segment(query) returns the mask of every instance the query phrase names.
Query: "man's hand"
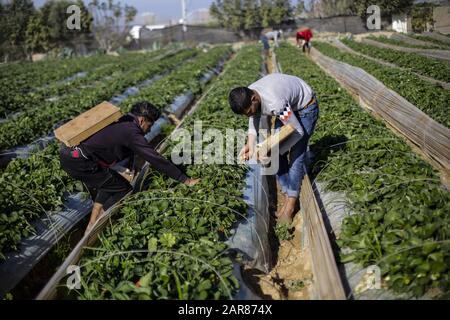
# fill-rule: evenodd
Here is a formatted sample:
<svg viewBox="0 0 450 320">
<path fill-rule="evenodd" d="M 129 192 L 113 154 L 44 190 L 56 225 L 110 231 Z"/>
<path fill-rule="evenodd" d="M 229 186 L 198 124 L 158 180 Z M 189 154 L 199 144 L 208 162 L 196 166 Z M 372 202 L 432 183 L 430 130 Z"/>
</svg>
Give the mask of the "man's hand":
<svg viewBox="0 0 450 320">
<path fill-rule="evenodd" d="M 268 165 L 270 163 L 271 159 L 269 156 L 261 156 L 258 152 L 257 157 L 257 161 L 262 164 L 264 165 Z"/>
<path fill-rule="evenodd" d="M 249 144 L 246 144 L 242 149 L 239 154 L 239 158 L 242 160 L 248 160 L 252 158 L 254 153 L 254 147 Z"/>
<path fill-rule="evenodd" d="M 201 180 L 200 178 L 194 179 L 189 178 L 183 183 L 188 186 L 193 186 L 200 182 Z"/>
</svg>

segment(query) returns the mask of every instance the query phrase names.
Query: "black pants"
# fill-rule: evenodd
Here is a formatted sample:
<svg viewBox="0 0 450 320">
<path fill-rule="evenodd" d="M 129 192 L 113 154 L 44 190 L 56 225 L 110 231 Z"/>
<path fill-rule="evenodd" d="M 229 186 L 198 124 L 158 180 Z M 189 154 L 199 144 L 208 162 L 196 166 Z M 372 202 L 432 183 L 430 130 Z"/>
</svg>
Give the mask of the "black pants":
<svg viewBox="0 0 450 320">
<path fill-rule="evenodd" d="M 305 42 L 302 47 L 303 54 L 304 52 L 305 54 L 306 49 L 310 50 L 311 46 L 311 43 L 309 41 L 305 41 Z"/>
<path fill-rule="evenodd" d="M 104 210 L 106 210 L 125 196 L 132 188 L 128 181 L 117 172 L 108 168 L 103 168 L 94 161 L 90 159 L 85 159 L 81 154 L 77 157 L 73 157 L 71 153 L 72 149 L 64 146 L 60 150 L 60 161 L 62 169 L 75 179 L 82 181 L 87 187 L 94 201 L 103 205 Z"/>
</svg>

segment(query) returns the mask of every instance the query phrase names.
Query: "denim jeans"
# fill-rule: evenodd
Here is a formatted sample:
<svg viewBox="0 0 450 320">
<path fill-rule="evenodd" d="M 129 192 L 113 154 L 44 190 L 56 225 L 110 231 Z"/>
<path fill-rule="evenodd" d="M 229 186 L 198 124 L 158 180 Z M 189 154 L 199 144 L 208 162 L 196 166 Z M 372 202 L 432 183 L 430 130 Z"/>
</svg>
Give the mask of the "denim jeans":
<svg viewBox="0 0 450 320">
<path fill-rule="evenodd" d="M 305 134 L 296 144 L 292 146 L 289 152 L 287 152 L 279 157 L 279 169 L 277 175 L 278 181 L 281 187 L 283 193 L 290 197 L 294 197 L 298 198 L 300 191 L 301 183 L 305 174 L 304 167 L 304 163 L 306 155 L 308 141 L 313 133 L 319 114 L 319 108 L 317 98 L 315 103 L 307 107 L 306 109 L 294 112 L 295 115 L 304 129 Z M 275 129 L 279 129 L 284 124 L 277 118 L 275 125 Z"/>
</svg>

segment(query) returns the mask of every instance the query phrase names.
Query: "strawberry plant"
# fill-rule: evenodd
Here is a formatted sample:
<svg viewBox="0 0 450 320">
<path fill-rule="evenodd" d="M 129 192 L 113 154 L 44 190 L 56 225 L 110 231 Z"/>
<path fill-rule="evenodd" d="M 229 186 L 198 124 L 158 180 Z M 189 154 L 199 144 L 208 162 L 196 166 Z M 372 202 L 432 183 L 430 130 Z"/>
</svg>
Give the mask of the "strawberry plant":
<svg viewBox="0 0 450 320">
<path fill-rule="evenodd" d="M 185 169 L 188 175 L 203 178 L 200 184 L 190 187 L 168 180 L 155 171 L 151 171 L 147 179 L 148 191 L 142 192 L 127 199 L 119 209 L 119 219 L 105 229 L 100 236 L 100 245 L 86 253 L 80 262 L 83 282 L 82 289 L 77 292 L 80 299 L 230 299 L 237 289 L 238 283 L 232 274 L 233 267 L 226 245 L 222 242 L 235 222 L 241 218 L 246 209 L 246 205 L 241 198 L 246 168 L 240 165 L 205 165 L 187 165 Z M 230 89 L 243 83 L 250 83 L 258 79 L 261 60 L 258 48 L 253 46 L 242 49 L 233 61 L 228 64 L 222 77 L 216 81 L 195 112 L 186 120 L 184 128 L 191 129 L 195 120 L 207 121 L 223 133 L 228 128 L 245 128 L 247 123 L 244 119 L 233 114 L 228 105 L 227 97 Z M 169 155 L 174 144 L 170 143 L 164 154 Z"/>
<path fill-rule="evenodd" d="M 374 40 L 382 43 L 389 44 L 397 46 L 410 48 L 427 49 L 442 49 L 447 51 L 448 47 L 436 45 L 436 44 L 425 45 L 421 45 L 413 44 L 400 40 L 388 38 L 385 36 L 381 36 L 377 37 L 373 36 L 369 36 L 368 39 Z"/>
<path fill-rule="evenodd" d="M 0 174 L 0 183 L 3 186 L 0 191 L 0 260 L 5 257 L 2 255 L 8 251 L 17 249 L 18 242 L 24 237 L 31 235 L 33 231 L 30 221 L 43 215 L 47 212 L 56 210 L 63 207 L 63 193 L 68 192 L 81 191 L 82 187 L 81 183 L 73 181 L 60 167 L 57 144 L 52 144 L 45 149 L 34 154 L 29 159 L 17 159 L 11 162 L 5 170 Z"/>
<path fill-rule="evenodd" d="M 351 48 L 364 54 L 383 60 L 390 62 L 402 67 L 407 68 L 422 75 L 446 82 L 450 82 L 450 64 L 440 60 L 426 57 L 412 53 L 401 52 L 389 49 L 379 48 L 374 46 L 356 42 L 346 39 L 341 41 Z"/>
<path fill-rule="evenodd" d="M 0 206 L 4 215 L 0 225 L 0 229 L 7 230 L 0 237 L 0 251 L 3 255 L 7 251 L 15 250 L 17 244 L 21 238 L 30 234 L 32 228 L 29 222 L 45 213 L 55 211 L 61 208 L 64 196 L 73 191 L 76 186 L 81 190 L 81 185 L 69 178 L 59 166 L 57 143 L 53 143 L 49 147 L 27 159 L 14 159 L 0 177 L 0 181 L 10 181 L 14 184 L 4 189 L 0 202 Z M 170 87 L 180 87 L 183 91 L 185 86 L 179 86 L 179 82 L 192 85 L 199 82 L 199 77 L 192 78 L 192 74 L 201 74 L 217 63 L 229 51 L 229 47 L 219 47 L 207 53 L 203 53 L 180 69 L 174 71 L 168 76 L 170 80 L 164 82 L 168 87 L 166 94 L 167 104 L 182 92 L 170 91 Z M 172 63 L 191 56 L 193 52 L 189 51 L 175 57 Z M 139 94 L 137 100 L 148 99 L 149 91 L 144 91 L 144 94 Z M 160 94 L 162 89 L 160 85 L 156 91 Z M 46 189 L 41 188 L 45 181 L 47 185 Z M 127 108 L 126 104 L 122 104 L 123 109 Z M 190 74 L 191 78 L 187 78 Z"/>
<path fill-rule="evenodd" d="M 414 38 L 418 40 L 429 42 L 431 46 L 437 46 L 445 50 L 449 50 L 450 48 L 450 44 L 447 42 L 441 41 L 439 40 L 428 36 L 416 34 L 411 34 L 407 36 Z"/>
<path fill-rule="evenodd" d="M 431 84 L 421 79 L 409 71 L 405 71 L 384 66 L 362 57 L 342 52 L 338 49 L 326 43 L 318 42 L 314 45 L 320 52 L 332 58 L 355 66 L 363 69 L 378 79 L 391 89 L 398 93 L 432 118 L 450 128 L 450 118 L 448 115 L 448 101 L 450 101 L 450 92 L 440 87 Z"/>
<path fill-rule="evenodd" d="M 172 68 L 187 59 L 193 56 L 196 52 L 192 50 L 188 50 L 173 56 L 154 63 L 145 64 L 140 68 L 124 74 L 119 74 L 105 81 L 99 82 L 95 86 L 83 88 L 77 92 L 70 94 L 59 100 L 55 101 L 47 101 L 37 110 L 28 110 L 16 117 L 6 122 L 0 124 L 0 150 L 4 150 L 12 147 L 30 142 L 39 137 L 49 133 L 54 125 L 59 121 L 66 121 L 97 104 L 102 101 L 110 99 L 114 95 L 119 94 L 125 89 L 166 70 Z"/>
<path fill-rule="evenodd" d="M 216 67 L 219 61 L 231 53 L 231 48 L 228 46 L 220 46 L 212 49 L 209 52 L 200 54 L 199 58 L 183 65 L 180 69 L 157 81 L 152 86 L 142 89 L 138 95 L 133 96 L 122 102 L 122 108 L 125 110 L 129 110 L 134 103 L 138 101 L 145 100 L 151 101 L 156 106 L 162 109 L 172 102 L 175 97 L 184 93 L 189 90 L 195 95 L 202 91 L 202 85 L 199 81 L 200 77 L 207 71 Z"/>
<path fill-rule="evenodd" d="M 0 105 L 0 114 L 17 111 L 23 111 L 27 109 L 33 108 L 37 109 L 44 103 L 46 99 L 53 97 L 60 97 L 80 90 L 81 86 L 90 85 L 95 85 L 97 80 L 98 81 L 109 76 L 117 76 L 133 69 L 140 68 L 143 63 L 152 63 L 154 57 L 162 52 L 155 52 L 150 54 L 128 54 L 118 57 L 111 61 L 112 57 L 106 56 L 105 59 L 108 62 L 96 65 L 84 70 L 85 75 L 74 79 L 70 81 L 60 81 L 48 84 L 42 87 L 15 94 L 10 91 L 6 99 L 2 101 L 4 105 Z M 43 69 L 41 73 L 48 72 Z"/>
<path fill-rule="evenodd" d="M 79 72 L 82 72 L 105 64 L 117 62 L 117 57 L 102 55 L 85 58 L 79 58 L 63 60 L 57 60 L 41 61 L 33 63 L 27 63 L 25 62 L 8 65 L 0 70 L 0 86 L 2 89 L 0 92 L 0 115 L 2 115 L 7 111 L 16 110 L 20 110 L 22 103 L 26 103 L 26 94 L 35 90 L 35 89 L 57 81 L 61 81 Z"/>
<path fill-rule="evenodd" d="M 300 76 L 312 86 L 318 95 L 321 114 L 314 134 L 311 139 L 311 148 L 315 156 L 311 169 L 314 178 L 325 185 L 328 190 L 345 192 L 348 200 L 348 206 L 354 214 L 344 217 L 337 243 L 341 249 L 341 263 L 353 261 L 364 266 L 375 265 L 380 267 L 384 280 L 393 291 L 414 296 L 421 296 L 431 288 L 439 289 L 442 294 L 448 294 L 450 287 L 450 193 L 441 186 L 438 174 L 431 166 L 415 155 L 407 145 L 380 122 L 364 111 L 338 83 L 328 76 L 317 66 L 300 54 L 296 48 L 284 45 L 276 52 L 284 72 Z"/>
</svg>

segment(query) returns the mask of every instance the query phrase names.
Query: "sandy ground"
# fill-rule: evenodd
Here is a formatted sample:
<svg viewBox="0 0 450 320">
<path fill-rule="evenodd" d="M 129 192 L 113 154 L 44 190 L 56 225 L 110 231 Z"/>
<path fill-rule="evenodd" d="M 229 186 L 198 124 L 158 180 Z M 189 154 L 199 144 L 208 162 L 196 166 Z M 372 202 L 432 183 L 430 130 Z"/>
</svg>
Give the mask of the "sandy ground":
<svg viewBox="0 0 450 320">
<path fill-rule="evenodd" d="M 303 242 L 302 237 L 303 221 L 301 212 L 300 211 L 295 214 L 292 226 L 294 227 L 294 236 L 292 240 L 281 241 L 278 247 L 275 244 L 275 265 L 269 274 L 263 274 L 250 269 L 243 270 L 244 277 L 251 288 L 263 299 L 286 300 L 306 300 L 311 299 L 313 279 L 310 253 L 307 246 L 302 246 Z M 277 208 L 281 207 L 283 203 L 283 196 L 278 190 L 277 201 Z M 277 243 L 277 238 L 272 240 Z"/>
</svg>

